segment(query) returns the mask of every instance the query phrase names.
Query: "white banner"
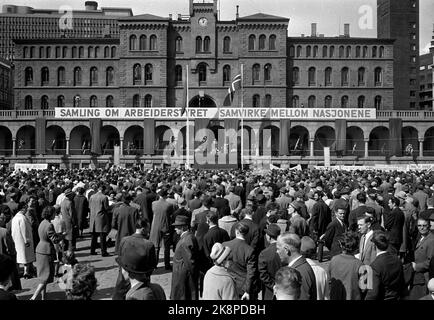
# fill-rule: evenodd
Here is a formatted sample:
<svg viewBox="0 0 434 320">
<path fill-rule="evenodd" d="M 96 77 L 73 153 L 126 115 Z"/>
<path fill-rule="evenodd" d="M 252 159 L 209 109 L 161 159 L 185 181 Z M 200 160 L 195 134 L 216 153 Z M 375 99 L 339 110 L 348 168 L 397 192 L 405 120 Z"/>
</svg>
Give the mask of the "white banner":
<svg viewBox="0 0 434 320">
<path fill-rule="evenodd" d="M 330 167 L 331 163 L 330 165 L 330 147 L 324 147 L 324 166 L 326 167 Z"/>
<path fill-rule="evenodd" d="M 114 165 L 119 166 L 120 164 L 120 152 L 121 154 L 120 146 L 116 146 L 118 145 L 114 146 Z"/>
<path fill-rule="evenodd" d="M 214 108 L 188 108 L 187 110 L 190 119 L 246 119 L 253 120 L 270 119 L 274 120 L 287 119 L 312 120 L 333 120 L 337 119 L 360 120 L 369 120 L 376 119 L 376 109 L 336 109 L 314 108 Z M 148 118 L 159 119 L 187 119 L 186 112 L 181 117 L 182 108 L 55 108 L 55 117 L 61 119 L 88 119 L 92 118 L 111 119 L 133 119 L 135 120 Z"/>
<path fill-rule="evenodd" d="M 48 168 L 48 164 L 41 164 L 23 163 L 15 163 L 14 168 L 15 171 L 21 170 L 20 171 L 26 172 L 30 170 L 45 170 Z"/>
</svg>

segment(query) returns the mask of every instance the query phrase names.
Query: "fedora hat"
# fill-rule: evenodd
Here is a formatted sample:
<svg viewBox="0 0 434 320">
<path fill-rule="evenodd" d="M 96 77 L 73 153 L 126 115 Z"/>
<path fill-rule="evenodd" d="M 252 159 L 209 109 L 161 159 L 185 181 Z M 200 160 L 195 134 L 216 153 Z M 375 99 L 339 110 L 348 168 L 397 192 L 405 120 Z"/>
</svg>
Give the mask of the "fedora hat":
<svg viewBox="0 0 434 320">
<path fill-rule="evenodd" d="M 213 246 L 210 254 L 210 258 L 214 261 L 216 265 L 221 265 L 228 257 L 231 251 L 231 248 L 223 246 L 222 244 L 217 242 Z"/>
<path fill-rule="evenodd" d="M 174 226 L 181 226 L 188 225 L 188 217 L 180 215 L 179 215 L 177 216 L 176 217 L 175 222 L 171 225 Z"/>
<path fill-rule="evenodd" d="M 143 244 L 139 243 L 132 242 L 127 246 L 123 248 L 125 249 L 121 251 L 115 261 L 124 269 L 130 273 L 141 275 L 150 274 L 154 270 L 154 266 L 150 264 L 151 258 L 150 260 L 149 252 Z"/>
</svg>

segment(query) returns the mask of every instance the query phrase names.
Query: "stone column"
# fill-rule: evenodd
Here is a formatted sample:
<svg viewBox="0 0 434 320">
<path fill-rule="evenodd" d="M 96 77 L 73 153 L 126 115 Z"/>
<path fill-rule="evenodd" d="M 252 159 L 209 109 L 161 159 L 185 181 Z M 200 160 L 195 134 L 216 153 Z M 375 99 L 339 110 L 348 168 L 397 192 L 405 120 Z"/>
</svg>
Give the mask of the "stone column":
<svg viewBox="0 0 434 320">
<path fill-rule="evenodd" d="M 70 139 L 68 136 L 66 139 L 66 155 L 69 155 L 70 153 Z"/>
<path fill-rule="evenodd" d="M 12 144 L 13 142 L 12 149 L 12 156 L 15 157 L 16 155 L 16 139 L 12 139 Z"/>
<path fill-rule="evenodd" d="M 424 139 L 422 138 L 423 139 L 419 139 L 419 157 L 423 157 L 423 150 L 424 152 L 423 147 Z"/>
<path fill-rule="evenodd" d="M 314 157 L 314 139 L 310 138 L 309 140 L 310 146 L 310 157 Z"/>
<path fill-rule="evenodd" d="M 259 157 L 260 153 L 260 132 L 259 128 L 253 128 L 253 133 L 255 137 L 255 156 L 258 157 Z"/>
<path fill-rule="evenodd" d="M 365 146 L 364 158 L 368 158 L 369 156 L 369 147 L 368 142 L 369 144 L 369 139 L 364 139 L 364 148 Z"/>
<path fill-rule="evenodd" d="M 124 154 L 123 149 L 124 151 L 124 140 L 122 136 L 120 139 L 120 156 L 123 156 Z"/>
</svg>

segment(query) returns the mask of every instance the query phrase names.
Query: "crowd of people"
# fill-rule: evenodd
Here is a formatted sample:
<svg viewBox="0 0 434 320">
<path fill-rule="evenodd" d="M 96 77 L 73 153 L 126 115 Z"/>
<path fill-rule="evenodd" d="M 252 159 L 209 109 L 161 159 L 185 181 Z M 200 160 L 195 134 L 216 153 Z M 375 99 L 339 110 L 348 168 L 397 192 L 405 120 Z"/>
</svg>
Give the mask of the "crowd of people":
<svg viewBox="0 0 434 320">
<path fill-rule="evenodd" d="M 434 174 L 427 171 L 407 172 L 320 170 L 312 169 L 257 172 L 250 170 L 202 170 L 118 168 L 106 169 L 55 169 L 23 172 L 4 169 L 0 176 L 0 299 L 15 299 L 14 290 L 21 290 L 21 279 L 37 277 L 39 284 L 31 298 L 47 299 L 46 287 L 56 279 L 68 299 L 90 299 L 98 287 L 93 266 L 78 263 L 75 255 L 77 239 L 85 237 L 84 230 L 89 230 L 91 238 L 90 255 L 110 256 L 108 249 L 112 240 L 119 270 L 112 296 L 113 300 L 274 300 L 434 300 Z M 151 276 L 157 267 L 161 249 L 164 257 L 164 268 L 173 275 L 169 298 L 159 284 L 151 282 Z M 325 260 L 330 260 L 327 266 L 321 263 Z"/>
</svg>

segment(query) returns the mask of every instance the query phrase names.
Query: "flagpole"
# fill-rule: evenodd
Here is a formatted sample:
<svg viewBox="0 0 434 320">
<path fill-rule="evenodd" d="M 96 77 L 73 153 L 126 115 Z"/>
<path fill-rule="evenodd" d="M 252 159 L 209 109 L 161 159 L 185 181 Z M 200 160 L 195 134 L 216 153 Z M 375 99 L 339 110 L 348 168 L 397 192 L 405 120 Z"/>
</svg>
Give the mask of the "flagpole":
<svg viewBox="0 0 434 320">
<path fill-rule="evenodd" d="M 243 111 L 244 103 L 243 105 L 244 88 L 243 83 L 244 79 L 243 70 L 243 64 L 241 64 L 241 170 L 245 169 L 244 168 L 244 120 Z"/>
<path fill-rule="evenodd" d="M 190 141 L 189 136 L 190 138 L 189 118 L 188 106 L 189 100 L 189 67 L 187 63 L 186 68 L 186 99 L 185 103 L 186 103 L 185 107 L 186 113 L 186 137 L 187 141 L 186 142 L 186 168 L 190 170 Z"/>
</svg>

